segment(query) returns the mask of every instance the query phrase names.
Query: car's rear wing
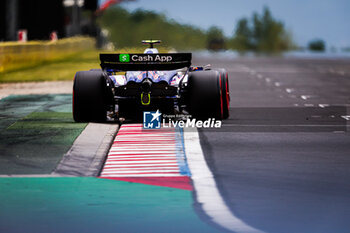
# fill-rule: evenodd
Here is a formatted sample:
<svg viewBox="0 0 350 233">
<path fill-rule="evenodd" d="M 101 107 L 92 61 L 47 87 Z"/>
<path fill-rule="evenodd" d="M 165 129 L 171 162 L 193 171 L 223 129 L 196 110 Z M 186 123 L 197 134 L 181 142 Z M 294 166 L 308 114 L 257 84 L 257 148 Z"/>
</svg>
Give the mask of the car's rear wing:
<svg viewBox="0 0 350 233">
<path fill-rule="evenodd" d="M 192 53 L 159 53 L 157 54 L 100 54 L 101 68 L 104 70 L 109 69 L 121 71 L 136 71 L 159 70 L 173 70 L 191 66 Z"/>
</svg>

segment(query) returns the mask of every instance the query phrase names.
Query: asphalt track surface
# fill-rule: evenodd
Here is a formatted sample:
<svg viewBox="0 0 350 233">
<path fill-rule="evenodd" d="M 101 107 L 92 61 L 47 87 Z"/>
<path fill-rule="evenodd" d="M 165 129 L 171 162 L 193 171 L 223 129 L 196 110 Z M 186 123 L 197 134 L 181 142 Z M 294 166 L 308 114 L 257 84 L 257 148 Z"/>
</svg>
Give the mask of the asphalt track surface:
<svg viewBox="0 0 350 233">
<path fill-rule="evenodd" d="M 199 134 L 204 155 L 217 183 L 220 192 L 225 202 L 236 216 L 250 226 L 265 232 L 303 232 L 307 233 L 334 232 L 350 232 L 350 139 L 349 135 L 350 95 L 350 60 L 342 59 L 261 58 L 247 58 L 237 59 L 194 56 L 194 64 L 210 64 L 214 67 L 224 67 L 229 71 L 230 92 L 231 98 L 229 119 L 224 121 L 222 129 L 200 129 Z"/>
</svg>

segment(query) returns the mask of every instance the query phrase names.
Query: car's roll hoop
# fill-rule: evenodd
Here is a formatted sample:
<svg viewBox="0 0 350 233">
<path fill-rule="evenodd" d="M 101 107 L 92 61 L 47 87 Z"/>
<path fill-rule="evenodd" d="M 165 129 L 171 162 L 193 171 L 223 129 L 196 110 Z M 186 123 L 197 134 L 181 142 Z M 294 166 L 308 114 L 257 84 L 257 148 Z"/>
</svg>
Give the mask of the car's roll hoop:
<svg viewBox="0 0 350 233">
<path fill-rule="evenodd" d="M 149 39 L 151 40 L 142 40 L 142 43 L 145 44 L 149 44 L 150 47 L 148 48 L 154 48 L 154 46 L 152 45 L 156 44 L 160 44 L 161 42 L 161 40 L 155 40 Z"/>
</svg>

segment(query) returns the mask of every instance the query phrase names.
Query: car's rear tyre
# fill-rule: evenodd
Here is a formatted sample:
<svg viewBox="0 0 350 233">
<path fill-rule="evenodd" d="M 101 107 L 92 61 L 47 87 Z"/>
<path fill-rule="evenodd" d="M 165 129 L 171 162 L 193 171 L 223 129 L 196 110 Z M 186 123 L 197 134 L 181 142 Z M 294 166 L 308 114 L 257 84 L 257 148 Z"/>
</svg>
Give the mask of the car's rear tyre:
<svg viewBox="0 0 350 233">
<path fill-rule="evenodd" d="M 73 117 L 76 122 L 102 122 L 106 121 L 106 118 L 108 106 L 108 91 L 105 78 L 102 71 L 81 71 L 76 73 L 74 80 L 73 91 Z"/>
<path fill-rule="evenodd" d="M 221 68 L 216 69 L 220 72 L 221 82 L 222 101 L 223 105 L 223 119 L 227 119 L 229 116 L 229 106 L 230 102 L 229 87 L 228 73 L 227 73 L 226 69 L 222 68 Z"/>
<path fill-rule="evenodd" d="M 190 73 L 188 80 L 188 109 L 191 116 L 197 119 L 206 119 L 210 118 L 221 119 L 223 118 L 223 108 L 221 86 L 222 84 L 219 71 L 210 70 L 208 71 L 198 71 Z"/>
</svg>

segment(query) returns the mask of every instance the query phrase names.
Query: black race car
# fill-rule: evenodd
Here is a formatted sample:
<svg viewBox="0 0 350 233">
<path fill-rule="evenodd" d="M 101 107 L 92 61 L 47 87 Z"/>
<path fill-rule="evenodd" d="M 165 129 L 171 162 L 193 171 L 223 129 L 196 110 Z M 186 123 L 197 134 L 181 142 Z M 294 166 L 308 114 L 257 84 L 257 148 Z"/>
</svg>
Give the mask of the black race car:
<svg viewBox="0 0 350 233">
<path fill-rule="evenodd" d="M 73 117 L 76 122 L 103 122 L 109 120 L 116 120 L 127 119 L 134 120 L 140 119 L 143 111 L 158 110 L 164 114 L 173 114 L 177 113 L 188 114 L 192 117 L 198 119 L 214 118 L 218 120 L 225 119 L 229 116 L 229 91 L 228 75 L 225 69 L 211 69 L 210 66 L 198 67 L 191 66 L 192 53 L 159 53 L 154 46 L 160 40 L 147 40 L 142 42 L 151 46 L 142 54 L 100 54 L 101 69 L 76 72 L 73 89 Z"/>
</svg>

